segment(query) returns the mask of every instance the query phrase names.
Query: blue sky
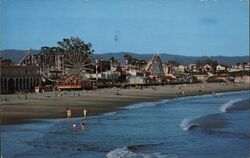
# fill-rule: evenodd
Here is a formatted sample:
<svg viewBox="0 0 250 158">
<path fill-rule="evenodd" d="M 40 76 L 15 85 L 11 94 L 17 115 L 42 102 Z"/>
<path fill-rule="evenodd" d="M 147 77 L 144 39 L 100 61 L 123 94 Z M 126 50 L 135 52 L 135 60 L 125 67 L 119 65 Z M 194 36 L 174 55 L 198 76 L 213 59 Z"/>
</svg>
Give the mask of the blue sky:
<svg viewBox="0 0 250 158">
<path fill-rule="evenodd" d="M 229 56 L 249 54 L 249 0 L 1 0 L 1 49 L 25 49 L 30 48 L 35 49 L 39 49 L 43 46 L 56 46 L 58 41 L 72 36 L 76 36 L 87 42 L 91 42 L 96 53 L 115 52 L 126 51 L 140 53 L 152 53 L 157 52 L 193 56 L 210 55 L 225 55 Z"/>
</svg>

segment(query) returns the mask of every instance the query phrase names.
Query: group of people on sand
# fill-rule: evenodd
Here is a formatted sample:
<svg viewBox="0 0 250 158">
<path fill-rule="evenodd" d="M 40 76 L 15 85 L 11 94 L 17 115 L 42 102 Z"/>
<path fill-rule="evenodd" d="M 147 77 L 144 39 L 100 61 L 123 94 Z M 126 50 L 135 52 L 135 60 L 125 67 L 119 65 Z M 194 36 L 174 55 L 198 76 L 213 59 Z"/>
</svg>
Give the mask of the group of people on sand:
<svg viewBox="0 0 250 158">
<path fill-rule="evenodd" d="M 84 130 L 85 128 L 86 120 L 85 120 L 87 116 L 88 112 L 86 109 L 83 109 L 82 112 L 83 115 L 83 119 L 80 124 L 81 125 L 81 129 Z M 68 106 L 66 111 L 67 117 L 67 119 L 71 119 L 73 116 L 72 117 L 72 112 L 70 108 Z M 77 131 L 77 124 L 73 123 L 72 126 L 72 131 L 75 132 Z"/>
</svg>

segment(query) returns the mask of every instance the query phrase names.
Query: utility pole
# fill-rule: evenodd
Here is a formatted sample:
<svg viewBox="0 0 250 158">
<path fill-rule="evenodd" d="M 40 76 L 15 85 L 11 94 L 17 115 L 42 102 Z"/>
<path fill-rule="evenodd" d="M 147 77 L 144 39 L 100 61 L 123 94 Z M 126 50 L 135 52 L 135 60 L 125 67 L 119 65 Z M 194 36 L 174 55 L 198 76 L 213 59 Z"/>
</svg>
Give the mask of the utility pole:
<svg viewBox="0 0 250 158">
<path fill-rule="evenodd" d="M 98 82 L 98 59 L 96 59 L 96 85 Z"/>
<path fill-rule="evenodd" d="M 125 62 L 126 66 L 125 64 L 125 72 L 126 78 L 126 82 L 128 82 L 128 60 L 126 58 Z"/>
</svg>

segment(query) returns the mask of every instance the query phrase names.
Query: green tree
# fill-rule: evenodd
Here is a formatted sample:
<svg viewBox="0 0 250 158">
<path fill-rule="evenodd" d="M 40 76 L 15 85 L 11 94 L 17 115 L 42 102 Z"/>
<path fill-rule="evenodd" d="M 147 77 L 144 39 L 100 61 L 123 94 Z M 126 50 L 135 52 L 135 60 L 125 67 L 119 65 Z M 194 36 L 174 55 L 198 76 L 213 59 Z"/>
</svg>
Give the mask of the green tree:
<svg viewBox="0 0 250 158">
<path fill-rule="evenodd" d="M 41 55 L 41 61 L 42 65 L 46 67 L 50 67 L 54 65 L 55 63 L 55 56 L 61 54 L 63 54 L 63 50 L 59 47 L 52 47 L 45 46 L 41 47 L 40 53 Z"/>
<path fill-rule="evenodd" d="M 92 59 L 91 56 L 94 51 L 93 49 L 92 51 L 92 44 L 90 43 L 86 43 L 79 38 L 77 37 L 71 37 L 70 39 L 66 38 L 61 41 L 58 42 L 59 48 L 62 49 L 62 50 L 64 54 L 64 62 L 66 67 L 71 69 L 74 73 L 81 77 L 83 77 L 83 74 L 90 71 L 93 71 Z"/>
<path fill-rule="evenodd" d="M 65 38 L 61 41 L 57 42 L 60 48 L 62 48 L 65 54 L 79 52 L 77 53 L 82 53 L 88 55 L 92 54 L 95 51 L 91 49 L 92 45 L 91 43 L 86 43 L 79 38 L 77 37 L 72 37 L 70 38 Z"/>
<path fill-rule="evenodd" d="M 128 60 L 128 64 L 130 64 L 136 66 L 142 66 L 147 64 L 148 63 L 144 60 L 140 60 L 135 58 L 128 54 L 125 54 L 124 56 L 125 60 Z"/>
</svg>

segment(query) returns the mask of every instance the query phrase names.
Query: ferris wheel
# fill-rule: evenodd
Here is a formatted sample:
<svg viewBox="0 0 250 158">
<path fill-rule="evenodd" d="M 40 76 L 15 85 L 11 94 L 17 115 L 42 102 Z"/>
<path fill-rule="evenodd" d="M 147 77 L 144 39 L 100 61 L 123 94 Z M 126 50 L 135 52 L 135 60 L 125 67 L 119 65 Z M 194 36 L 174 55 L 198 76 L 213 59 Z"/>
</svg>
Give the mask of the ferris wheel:
<svg viewBox="0 0 250 158">
<path fill-rule="evenodd" d="M 74 51 L 74 52 L 67 53 L 65 56 L 64 63 L 65 61 L 65 67 L 69 69 L 74 73 L 78 75 L 79 77 L 83 77 L 84 74 L 88 71 L 92 71 L 91 67 L 90 69 L 91 61 L 91 57 L 88 53 L 82 52 L 78 52 Z"/>
</svg>

